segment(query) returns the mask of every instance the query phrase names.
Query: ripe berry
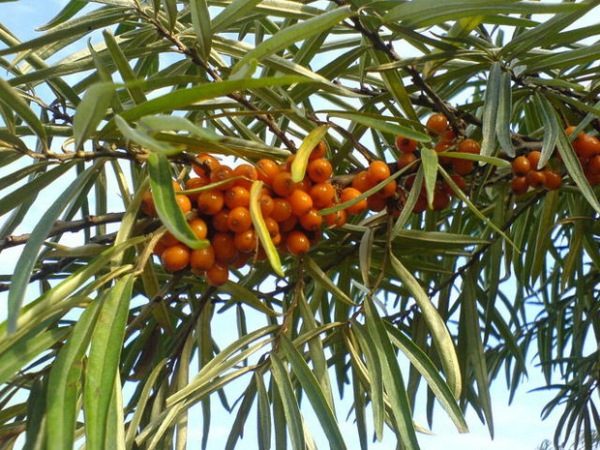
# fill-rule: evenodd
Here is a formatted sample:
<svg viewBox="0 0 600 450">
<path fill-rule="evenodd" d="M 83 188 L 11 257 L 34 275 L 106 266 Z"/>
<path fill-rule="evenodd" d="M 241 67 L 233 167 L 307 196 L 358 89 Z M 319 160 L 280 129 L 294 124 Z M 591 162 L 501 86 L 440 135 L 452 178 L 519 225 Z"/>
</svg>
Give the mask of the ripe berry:
<svg viewBox="0 0 600 450">
<path fill-rule="evenodd" d="M 211 172 L 211 176 L 210 177 L 211 183 L 216 183 L 223 182 L 233 177 L 233 169 L 227 166 L 222 165 L 217 168 Z M 235 180 L 231 180 L 230 182 L 220 185 L 215 188 L 224 191 L 231 188 L 234 184 Z"/>
<path fill-rule="evenodd" d="M 290 204 L 288 200 L 281 198 L 274 198 L 273 201 L 273 209 L 270 215 L 276 222 L 282 222 L 288 219 L 292 214 L 292 209 Z"/>
<path fill-rule="evenodd" d="M 274 161 L 270 159 L 261 159 L 256 163 L 257 175 L 258 179 L 261 180 L 267 184 L 272 184 L 273 179 L 276 174 L 280 172 L 280 168 L 278 164 Z"/>
<path fill-rule="evenodd" d="M 233 169 L 233 177 L 244 177 L 244 179 L 239 179 L 235 180 L 234 185 L 243 187 L 250 191 L 252 182 L 258 178 L 257 169 L 253 166 L 249 164 L 244 163 L 239 165 Z"/>
<path fill-rule="evenodd" d="M 183 194 L 178 194 L 180 195 L 176 195 L 176 200 L 178 204 L 181 211 L 185 214 L 191 211 L 192 207 L 192 205 L 191 201 L 188 196 Z"/>
<path fill-rule="evenodd" d="M 162 264 L 166 271 L 171 272 L 175 272 L 181 270 L 185 268 L 189 265 L 190 259 L 190 249 L 182 244 L 175 244 L 175 245 L 168 247 L 162 252 L 161 257 Z"/>
<path fill-rule="evenodd" d="M 307 253 L 310 249 L 310 241 L 306 234 L 300 231 L 294 230 L 289 233 L 286 239 L 286 246 L 288 251 L 292 254 L 298 256 Z"/>
<path fill-rule="evenodd" d="M 525 176 L 516 176 L 512 179 L 511 184 L 511 188 L 514 193 L 518 195 L 523 194 L 528 190 L 529 185 Z"/>
<path fill-rule="evenodd" d="M 452 159 L 452 167 L 455 173 L 462 175 L 467 175 L 474 171 L 474 162 L 470 160 L 460 159 Z"/>
<path fill-rule="evenodd" d="M 298 221 L 297 217 L 295 215 L 291 215 L 288 219 L 279 223 L 280 232 L 288 232 L 294 229 Z"/>
<path fill-rule="evenodd" d="M 190 227 L 198 239 L 205 239 L 207 235 L 208 228 L 206 223 L 203 219 L 199 218 L 195 218 L 190 221 L 189 224 Z"/>
<path fill-rule="evenodd" d="M 395 139 L 395 143 L 396 147 L 400 152 L 405 153 L 413 153 L 416 151 L 418 143 L 414 140 L 399 135 Z"/>
<path fill-rule="evenodd" d="M 598 154 L 591 158 L 588 163 L 588 170 L 590 174 L 595 175 L 600 174 L 600 154 Z"/>
<path fill-rule="evenodd" d="M 197 175 L 206 177 L 210 177 L 212 171 L 216 170 L 220 165 L 219 161 L 211 155 L 206 153 L 200 153 L 196 158 L 196 163 L 192 166 L 194 171 Z"/>
<path fill-rule="evenodd" d="M 235 208 L 230 211 L 227 221 L 229 229 L 230 230 L 235 233 L 239 233 L 247 230 L 252 226 L 252 222 L 249 210 L 245 207 L 240 206 Z"/>
<path fill-rule="evenodd" d="M 309 194 L 311 196 L 315 208 L 320 209 L 328 207 L 332 205 L 334 201 L 335 197 L 335 189 L 332 184 L 328 183 L 318 183 L 311 187 Z"/>
<path fill-rule="evenodd" d="M 293 214 L 299 217 L 307 213 L 313 206 L 313 202 L 311 196 L 307 193 L 299 189 L 295 189 L 292 193 L 288 198 L 292 209 Z"/>
<path fill-rule="evenodd" d="M 388 178 L 391 174 L 389 167 L 384 161 L 377 160 L 370 163 L 369 167 L 367 170 L 367 177 L 372 184 L 376 184 Z"/>
<path fill-rule="evenodd" d="M 228 221 L 230 209 L 223 209 L 212 217 L 212 225 L 215 231 L 221 232 L 225 232 L 229 231 Z"/>
<path fill-rule="evenodd" d="M 259 199 L 259 203 L 263 217 L 267 217 L 271 215 L 274 208 L 274 200 L 270 195 L 266 194 L 263 193 L 260 197 Z"/>
<path fill-rule="evenodd" d="M 234 260 L 237 255 L 237 251 L 234 244 L 233 236 L 229 233 L 215 233 L 211 241 L 214 250 L 215 256 L 216 261 L 227 264 Z"/>
<path fill-rule="evenodd" d="M 531 165 L 531 169 L 534 170 L 538 170 L 538 164 L 541 158 L 541 152 L 536 150 L 535 150 L 528 153 L 527 158 L 529 161 Z"/>
<path fill-rule="evenodd" d="M 391 180 L 393 181 L 388 182 L 383 188 L 376 193 L 376 195 L 380 197 L 385 199 L 391 197 L 396 194 L 397 187 L 397 183 L 395 180 Z"/>
<path fill-rule="evenodd" d="M 235 185 L 224 192 L 224 201 L 226 206 L 230 209 L 241 206 L 245 207 L 249 207 L 249 203 L 250 195 L 248 189 L 239 185 Z"/>
<path fill-rule="evenodd" d="M 197 198 L 197 204 L 199 212 L 203 214 L 209 215 L 213 215 L 219 212 L 223 208 L 224 204 L 224 196 L 222 191 L 216 190 L 212 190 L 210 191 L 204 191 L 199 194 Z"/>
<path fill-rule="evenodd" d="M 192 250 L 190 257 L 190 264 L 191 268 L 194 273 L 199 273 L 207 270 L 214 265 L 215 261 L 215 256 L 213 247 L 209 245 L 209 246 L 205 248 Z"/>
<path fill-rule="evenodd" d="M 280 233 L 280 228 L 278 222 L 276 222 L 273 218 L 269 217 L 268 217 L 264 219 L 265 225 L 268 231 L 271 238 L 275 237 L 276 236 Z"/>
<path fill-rule="evenodd" d="M 577 137 L 577 139 L 573 142 L 573 146 L 578 156 L 584 159 L 588 159 L 600 153 L 600 140 L 594 136 L 588 134 L 584 134 Z"/>
<path fill-rule="evenodd" d="M 439 211 L 447 208 L 450 204 L 450 197 L 447 193 L 442 190 L 436 190 L 435 193 L 433 201 L 433 205 L 432 205 L 434 210 Z"/>
<path fill-rule="evenodd" d="M 206 271 L 206 278 L 209 284 L 213 286 L 220 286 L 224 284 L 228 281 L 229 276 L 229 272 L 227 267 L 216 262 L 213 266 Z"/>
<path fill-rule="evenodd" d="M 191 190 L 199 188 L 207 185 L 210 183 L 210 179 L 207 177 L 203 176 L 199 176 L 197 177 L 189 178 L 185 183 L 185 189 L 187 190 Z"/>
<path fill-rule="evenodd" d="M 513 160 L 512 165 L 512 170 L 515 175 L 524 176 L 531 170 L 531 164 L 529 160 L 526 156 L 519 156 Z"/>
<path fill-rule="evenodd" d="M 449 125 L 448 120 L 444 114 L 439 113 L 435 113 L 430 116 L 427 121 L 426 124 L 427 129 L 433 134 L 441 135 L 448 129 Z"/>
<path fill-rule="evenodd" d="M 359 172 L 353 177 L 351 185 L 353 187 L 361 192 L 364 192 L 372 188 L 375 184 L 371 182 L 366 170 L 364 170 Z"/>
<path fill-rule="evenodd" d="M 315 231 L 319 230 L 322 224 L 323 220 L 322 215 L 321 217 L 316 209 L 312 209 L 304 215 L 299 217 L 299 220 L 301 227 L 308 231 Z"/>
<path fill-rule="evenodd" d="M 367 201 L 368 209 L 372 211 L 377 212 L 383 211 L 386 207 L 387 202 L 386 199 L 378 195 L 373 195 L 369 197 L 368 196 Z"/>
<path fill-rule="evenodd" d="M 351 187 L 347 187 L 342 190 L 340 197 L 340 202 L 343 203 L 352 200 L 361 195 L 361 192 L 356 189 Z M 363 199 L 345 209 L 350 214 L 359 214 L 367 209 L 367 199 Z"/>
<path fill-rule="evenodd" d="M 400 170 L 409 165 L 414 163 L 417 159 L 416 155 L 413 154 L 415 153 L 404 153 L 398 158 L 397 163 L 398 170 Z M 413 169 L 414 171 L 414 166 Z"/>
<path fill-rule="evenodd" d="M 297 183 L 293 181 L 290 172 L 282 171 L 275 175 L 272 181 L 272 188 L 275 193 L 276 194 L 281 197 L 286 197 L 290 195 L 294 190 L 297 186 Z"/>
<path fill-rule="evenodd" d="M 166 249 L 166 247 L 170 247 L 180 243 L 178 239 L 174 237 L 171 233 L 167 231 L 160 239 L 159 241 Z"/>
<path fill-rule="evenodd" d="M 326 157 L 327 145 L 325 142 L 326 141 L 321 141 L 312 151 L 309 157 L 310 161 L 317 159 Z"/>
<path fill-rule="evenodd" d="M 142 196 L 142 201 L 141 208 L 144 213 L 145 214 L 153 217 L 157 214 L 152 194 L 150 191 L 145 191 Z"/>
<path fill-rule="evenodd" d="M 543 185 L 545 181 L 545 176 L 544 172 L 536 170 L 531 170 L 531 171 L 527 173 L 526 177 L 528 185 L 535 188 Z"/>
<path fill-rule="evenodd" d="M 250 253 L 256 250 L 258 243 L 257 235 L 253 229 L 250 229 L 240 233 L 236 233 L 234 237 L 234 244 L 237 250 L 243 253 Z"/>
<path fill-rule="evenodd" d="M 325 221 L 329 228 L 339 227 L 343 226 L 347 221 L 347 215 L 346 210 L 342 210 L 329 214 L 325 216 Z"/>
<path fill-rule="evenodd" d="M 562 179 L 560 174 L 550 170 L 544 170 L 544 187 L 549 190 L 555 190 L 560 188 Z"/>
<path fill-rule="evenodd" d="M 331 177 L 333 172 L 333 168 L 331 164 L 327 159 L 323 158 L 319 158 L 309 162 L 306 173 L 307 173 L 311 181 L 318 183 L 325 182 Z"/>
<path fill-rule="evenodd" d="M 480 144 L 476 141 L 472 139 L 463 139 L 458 145 L 458 151 L 461 152 L 467 153 L 478 154 L 480 153 Z"/>
</svg>

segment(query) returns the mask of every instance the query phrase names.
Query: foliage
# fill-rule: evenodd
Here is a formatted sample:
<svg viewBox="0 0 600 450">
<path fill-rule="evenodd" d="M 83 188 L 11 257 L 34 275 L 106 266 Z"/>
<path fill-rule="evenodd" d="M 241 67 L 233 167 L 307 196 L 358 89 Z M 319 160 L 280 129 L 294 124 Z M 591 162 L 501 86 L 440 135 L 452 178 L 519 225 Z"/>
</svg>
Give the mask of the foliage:
<svg viewBox="0 0 600 450">
<path fill-rule="evenodd" d="M 426 402 L 426 421 L 431 425 L 436 399 L 460 431 L 468 431 L 462 413 L 470 406 L 494 433 L 489 385 L 504 378 L 512 397 L 527 373 L 528 361 L 535 360 L 556 396 L 542 414 L 560 409 L 555 445 L 569 440 L 590 442 L 600 422 L 598 411 L 599 354 L 592 344 L 600 340 L 600 230 L 598 188 L 591 186 L 564 127 L 572 125 L 596 135 L 600 129 L 597 25 L 577 21 L 597 17 L 598 0 L 551 2 L 502 1 L 322 2 L 227 0 L 70 0 L 37 38 L 22 43 L 0 23 L 0 64 L 8 76 L 0 81 L 0 141 L 1 187 L 10 191 L 0 199 L 0 249 L 23 246 L 14 274 L 3 274 L 0 289 L 8 292 L 8 319 L 0 327 L 0 445 L 10 449 L 23 432 L 29 448 L 67 449 L 84 438 L 87 448 L 186 448 L 189 412 L 197 405 L 202 413 L 202 447 L 206 448 L 216 400 L 233 415 L 227 447 L 232 448 L 255 421 L 259 448 L 315 448 L 303 413 L 312 408 L 332 448 L 344 448 L 355 438 L 365 450 L 371 436 L 395 433 L 400 448 L 417 449 L 415 404 Z M 194 247 L 203 245 L 187 232 L 169 191 L 170 177 L 186 178 L 195 153 L 206 151 L 254 162 L 264 157 L 283 160 L 322 125 L 336 174 L 354 174 L 375 158 L 391 162 L 400 156 L 393 143 L 397 133 L 423 140 L 417 182 L 404 192 L 398 216 L 384 212 L 356 218 L 341 229 L 325 230 L 321 242 L 303 259 L 282 254 L 283 277 L 275 276 L 266 261 L 235 272 L 234 280 L 216 289 L 192 274 L 167 274 L 152 256 L 152 248 L 166 228 L 138 212 L 149 182 L 163 195 L 164 225 Z M 444 113 L 457 135 L 482 141 L 482 154 L 464 195 L 458 188 L 449 209 L 411 214 L 422 185 L 432 194 L 437 180 L 449 179 L 421 122 L 433 112 Z M 512 194 L 508 161 L 535 148 L 564 176 L 560 190 Z M 338 425 L 344 418 L 338 399 L 350 396 L 357 437 L 344 437 Z M 14 234 L 34 203 L 35 224 L 28 235 Z M 234 337 L 226 343 L 215 337 L 226 325 Z M 67 244 L 67 232 L 78 232 L 82 243 Z"/>
</svg>

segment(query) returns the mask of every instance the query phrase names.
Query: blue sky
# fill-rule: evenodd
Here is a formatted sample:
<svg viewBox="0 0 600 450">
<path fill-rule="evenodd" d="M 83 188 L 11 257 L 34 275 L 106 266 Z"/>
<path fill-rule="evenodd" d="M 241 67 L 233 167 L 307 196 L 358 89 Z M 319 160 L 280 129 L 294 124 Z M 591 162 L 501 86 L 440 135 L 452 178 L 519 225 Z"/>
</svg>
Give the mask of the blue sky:
<svg viewBox="0 0 600 450">
<path fill-rule="evenodd" d="M 543 407 L 552 397 L 552 393 L 542 392 L 528 393 L 528 390 L 540 387 L 544 384 L 536 368 L 531 369 L 532 378 L 521 386 L 516 395 L 512 406 L 508 406 L 508 393 L 499 380 L 492 389 L 496 436 L 494 440 L 490 440 L 486 426 L 482 425 L 472 411 L 467 412 L 467 419 L 471 432 L 467 434 L 458 434 L 441 409 L 436 409 L 433 436 L 422 435 L 419 439 L 423 450 L 436 450 L 442 448 L 446 450 L 482 449 L 497 450 L 533 450 L 542 441 L 552 436 L 556 419 L 556 415 L 545 421 L 540 421 L 540 413 Z M 28 39 L 35 36 L 34 28 L 44 24 L 66 4 L 66 0 L 23 0 L 13 3 L 0 3 L 0 21 L 22 39 Z M 222 448 L 229 431 L 230 420 L 220 421 L 218 415 L 213 417 L 214 426 L 210 448 Z M 0 254 L 0 262 L 4 273 L 9 273 L 17 259 L 19 248 L 12 248 Z M 373 446 L 374 450 L 392 448 L 391 433 L 388 429 L 386 442 Z M 222 340 L 232 339 L 227 327 L 220 327 Z M 338 408 L 338 416 L 345 417 L 348 406 L 347 401 Z M 417 408 L 416 418 L 425 424 L 424 408 Z M 350 434 L 355 432 L 352 422 L 343 424 L 344 431 Z M 251 436 L 240 448 L 253 448 L 255 441 Z M 26 232 L 33 222 L 27 220 L 17 232 Z M 4 303 L 6 296 L 0 293 L 0 301 Z M 6 174 L 6 169 L 0 169 L 0 177 Z M 191 429 L 191 437 L 196 436 L 196 432 Z M 311 420 L 309 411 L 306 419 Z M 249 423 L 249 428 L 253 430 L 253 425 Z M 318 429 L 318 425 L 310 428 Z"/>
</svg>

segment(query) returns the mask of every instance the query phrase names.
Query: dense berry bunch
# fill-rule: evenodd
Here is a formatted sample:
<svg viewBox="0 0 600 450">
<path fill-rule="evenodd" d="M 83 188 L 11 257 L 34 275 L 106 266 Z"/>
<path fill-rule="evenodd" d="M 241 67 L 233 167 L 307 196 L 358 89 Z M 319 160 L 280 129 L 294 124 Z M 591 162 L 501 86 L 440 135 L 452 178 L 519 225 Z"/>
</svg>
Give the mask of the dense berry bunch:
<svg viewBox="0 0 600 450">
<path fill-rule="evenodd" d="M 536 149 L 526 154 L 516 157 L 512 162 L 512 167 L 513 177 L 511 183 L 512 190 L 516 194 L 524 194 L 530 187 L 534 189 L 543 187 L 548 190 L 554 190 L 560 188 L 562 181 L 561 173 L 545 167 L 539 168 L 539 163 L 541 156 L 541 152 Z"/>
<path fill-rule="evenodd" d="M 333 168 L 326 156 L 326 146 L 322 142 L 310 154 L 305 177 L 300 183 L 293 182 L 291 172 L 292 156 L 282 165 L 270 159 L 261 159 L 253 165 L 244 163 L 234 167 L 226 166 L 210 154 L 200 154 L 193 168 L 194 175 L 185 182 L 185 191 L 174 180 L 177 201 L 182 211 L 188 214 L 190 226 L 199 239 L 209 239 L 210 245 L 204 249 L 192 250 L 180 242 L 167 232 L 154 248 L 154 253 L 159 256 L 166 271 L 173 272 L 189 269 L 194 273 L 205 277 L 211 285 L 220 285 L 228 281 L 229 267 L 241 268 L 251 260 L 265 259 L 265 255 L 252 222 L 250 212 L 250 188 L 254 180 L 260 180 L 265 183 L 258 203 L 271 239 L 280 251 L 301 255 L 309 251 L 312 244 L 317 241 L 323 228 L 331 228 L 343 225 L 349 215 L 362 212 L 366 203 L 361 202 L 333 213 L 322 215 L 320 211 L 352 198 L 355 194 L 351 187 L 343 189 L 332 183 Z M 152 194 L 148 192 L 144 194 L 142 211 L 151 217 L 156 215 Z M 389 172 L 373 174 L 374 179 L 389 176 Z"/>
<path fill-rule="evenodd" d="M 584 170 L 585 175 L 592 186 L 599 185 L 600 183 L 600 139 L 592 135 L 580 132 L 572 142 L 573 147 L 577 155 Z M 569 136 L 574 132 L 575 128 L 574 126 L 570 126 L 565 131 Z"/>
</svg>

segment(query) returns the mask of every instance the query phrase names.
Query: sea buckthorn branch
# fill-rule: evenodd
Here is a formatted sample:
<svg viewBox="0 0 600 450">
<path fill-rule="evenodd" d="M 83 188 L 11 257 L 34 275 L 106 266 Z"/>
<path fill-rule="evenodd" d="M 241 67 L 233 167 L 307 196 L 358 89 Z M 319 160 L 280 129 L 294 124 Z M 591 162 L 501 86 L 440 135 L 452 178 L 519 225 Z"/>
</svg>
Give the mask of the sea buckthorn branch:
<svg viewBox="0 0 600 450">
<path fill-rule="evenodd" d="M 218 81 L 222 80 L 221 76 L 205 61 L 200 56 L 195 49 L 184 44 L 179 37 L 170 32 L 158 19 L 146 13 L 143 9 L 137 8 L 138 12 L 143 19 L 155 27 L 158 33 L 173 44 L 177 50 L 188 58 L 196 65 L 203 68 L 206 72 L 213 80 Z M 227 94 L 227 96 L 249 110 L 255 112 L 254 117 L 265 124 L 272 133 L 293 153 L 296 151 L 296 145 L 286 135 L 277 124 L 271 115 L 259 113 L 259 109 L 241 95 L 236 93 Z"/>
</svg>

